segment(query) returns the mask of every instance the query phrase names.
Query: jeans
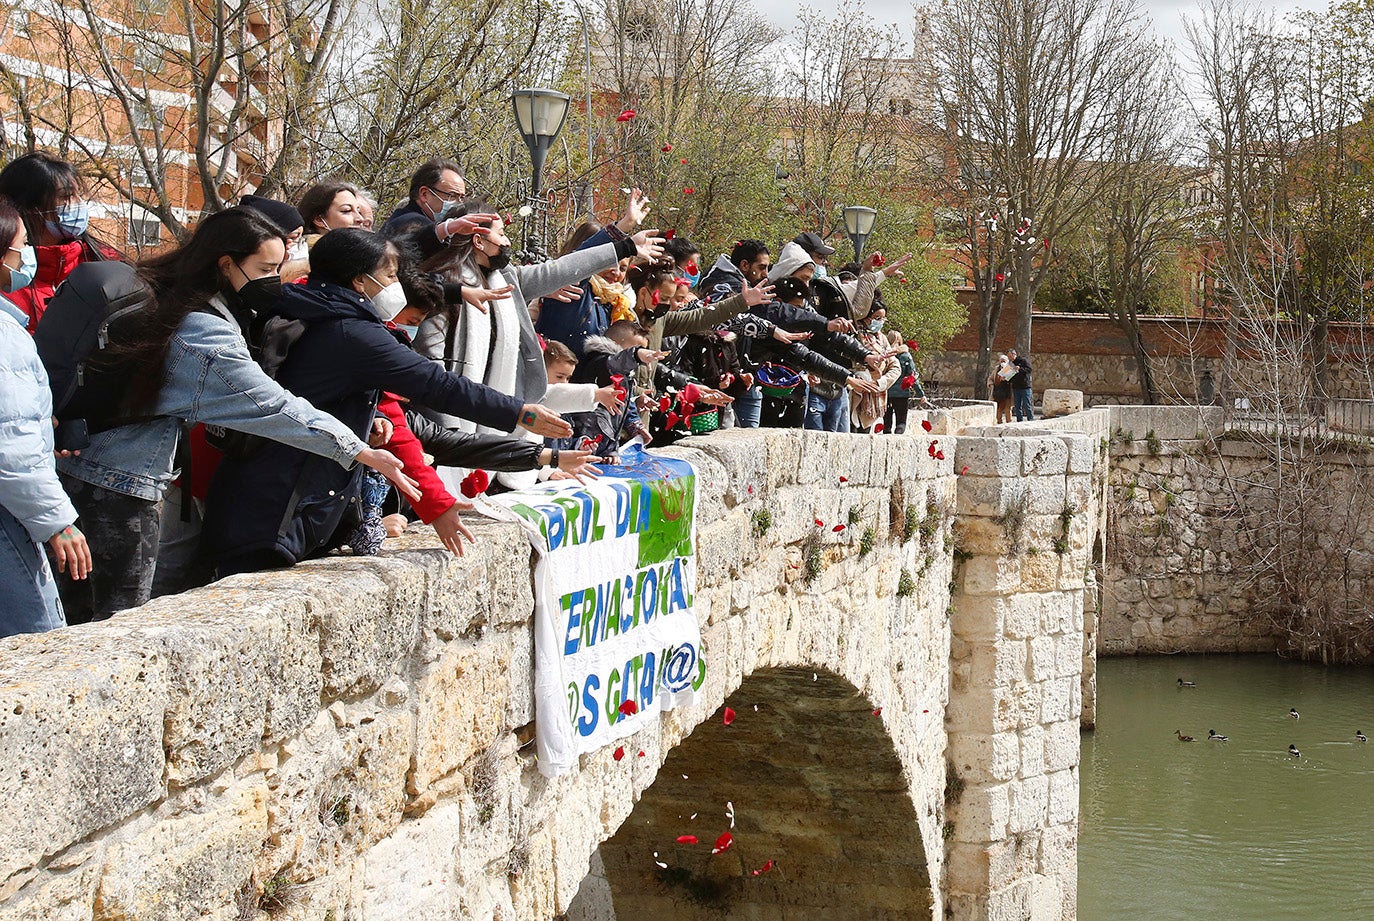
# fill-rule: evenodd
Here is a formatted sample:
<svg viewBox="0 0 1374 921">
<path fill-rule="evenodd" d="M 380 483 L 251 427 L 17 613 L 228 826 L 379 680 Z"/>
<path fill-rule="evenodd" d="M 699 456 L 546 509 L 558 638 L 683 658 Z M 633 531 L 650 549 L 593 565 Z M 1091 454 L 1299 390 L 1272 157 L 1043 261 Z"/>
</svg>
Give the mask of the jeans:
<svg viewBox="0 0 1374 921">
<path fill-rule="evenodd" d="M 842 391 L 839 396 L 829 400 L 813 391 L 808 396 L 805 428 L 809 430 L 836 432 L 849 432 L 849 408 L 848 391 Z"/>
<path fill-rule="evenodd" d="M 757 385 L 738 397 L 733 404 L 736 426 L 740 428 L 759 428 L 762 403 L 762 391 Z"/>
<path fill-rule="evenodd" d="M 93 485 L 60 473 L 59 478 L 78 512 L 77 525 L 87 537 L 92 557 L 92 571 L 85 581 L 77 581 L 64 574 L 59 575 L 58 588 L 69 623 L 75 624 L 104 619 L 119 611 L 141 606 L 150 599 L 159 539 L 159 502 L 139 498 Z"/>
<path fill-rule="evenodd" d="M 1032 406 L 1032 388 L 1015 388 L 1013 392 L 1013 412 L 1017 421 L 1034 421 Z"/>
<path fill-rule="evenodd" d="M 0 506 L 0 589 L 5 599 L 0 605 L 0 636 L 44 632 L 64 626 L 63 611 L 53 574 L 43 548 L 35 543 L 24 527 L 8 510 Z"/>
<path fill-rule="evenodd" d="M 904 434 L 908 418 L 909 404 L 910 397 L 895 397 L 889 396 L 884 415 L 884 434 Z"/>
</svg>

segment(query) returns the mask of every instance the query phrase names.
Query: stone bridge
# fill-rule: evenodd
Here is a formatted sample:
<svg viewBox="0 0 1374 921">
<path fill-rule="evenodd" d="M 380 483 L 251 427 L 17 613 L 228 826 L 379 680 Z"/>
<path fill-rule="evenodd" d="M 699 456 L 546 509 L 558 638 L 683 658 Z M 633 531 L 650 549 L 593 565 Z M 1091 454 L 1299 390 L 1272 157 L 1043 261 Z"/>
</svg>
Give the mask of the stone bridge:
<svg viewBox="0 0 1374 921">
<path fill-rule="evenodd" d="M 992 428 L 988 405 L 931 414 L 932 432 L 885 438 L 777 430 L 720 432 L 670 449 L 698 465 L 698 614 L 711 669 L 698 706 L 669 712 L 623 745 L 583 756 L 573 772 L 549 781 L 534 767 L 530 549 L 516 525 L 486 522 L 465 558 L 451 559 L 428 531 L 409 535 L 376 559 L 334 558 L 224 582 L 92 626 L 0 641 L 0 921 L 152 919 L 437 919 L 842 918 L 1069 919 L 1075 917 L 1079 731 L 1091 644 L 1092 556 L 1105 481 L 1106 411 L 1085 412 L 1047 425 Z M 733 820 L 735 847 L 713 858 L 710 844 Z"/>
</svg>

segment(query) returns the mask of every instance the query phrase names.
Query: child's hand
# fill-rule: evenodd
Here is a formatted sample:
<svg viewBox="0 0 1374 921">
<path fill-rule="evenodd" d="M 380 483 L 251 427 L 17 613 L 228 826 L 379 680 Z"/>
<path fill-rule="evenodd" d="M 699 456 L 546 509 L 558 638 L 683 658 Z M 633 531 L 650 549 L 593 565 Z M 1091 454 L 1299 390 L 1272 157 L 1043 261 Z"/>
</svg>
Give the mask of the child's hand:
<svg viewBox="0 0 1374 921">
<path fill-rule="evenodd" d="M 598 388 L 595 392 L 595 402 L 606 408 L 610 412 L 614 414 L 618 413 L 622 410 L 624 405 L 617 393 L 614 385 L 606 385 L 608 386 Z"/>
<path fill-rule="evenodd" d="M 671 354 L 669 351 L 656 351 L 646 348 L 640 348 L 636 350 L 636 358 L 639 364 L 648 365 L 654 362 L 663 360 Z"/>
</svg>

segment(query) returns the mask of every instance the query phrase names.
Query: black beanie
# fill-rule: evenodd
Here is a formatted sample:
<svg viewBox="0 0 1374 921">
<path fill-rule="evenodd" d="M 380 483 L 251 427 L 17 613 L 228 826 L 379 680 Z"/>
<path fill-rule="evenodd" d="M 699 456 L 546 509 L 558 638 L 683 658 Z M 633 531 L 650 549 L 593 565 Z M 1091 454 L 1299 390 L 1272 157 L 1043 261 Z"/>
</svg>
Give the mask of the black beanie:
<svg viewBox="0 0 1374 921">
<path fill-rule="evenodd" d="M 299 211 L 293 206 L 284 202 L 252 194 L 240 196 L 239 205 L 257 211 L 281 230 L 283 236 L 287 236 L 305 224 Z"/>
</svg>

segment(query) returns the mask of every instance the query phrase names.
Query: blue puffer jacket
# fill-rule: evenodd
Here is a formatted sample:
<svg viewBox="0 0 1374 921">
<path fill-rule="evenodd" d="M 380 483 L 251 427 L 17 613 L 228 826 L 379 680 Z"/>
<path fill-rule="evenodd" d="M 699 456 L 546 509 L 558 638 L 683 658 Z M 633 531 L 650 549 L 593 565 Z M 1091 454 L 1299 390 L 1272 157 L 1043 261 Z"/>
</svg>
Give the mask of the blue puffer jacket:
<svg viewBox="0 0 1374 921">
<path fill-rule="evenodd" d="M 76 520 L 76 511 L 59 483 L 55 472 L 51 395 L 47 374 L 38 357 L 32 337 L 26 330 L 27 314 L 7 299 L 0 295 L 0 505 L 22 524 L 35 543 L 42 543 Z"/>
<path fill-rule="evenodd" d="M 536 331 L 548 339 L 564 343 L 580 358 L 588 336 L 601 336 L 611 323 L 608 308 L 593 296 L 589 282 L 584 280 L 581 284 L 581 295 L 577 301 L 565 303 L 547 298 L 542 301 Z M 618 243 L 627 237 L 616 225 L 609 225 L 577 247 L 579 252 L 609 243 Z"/>
<path fill-rule="evenodd" d="M 515 430 L 524 402 L 449 372 L 403 345 L 383 324 L 367 299 L 352 289 L 317 280 L 304 285 L 288 285 L 270 314 L 305 324 L 305 330 L 290 349 L 275 378 L 282 385 L 335 417 L 361 438 L 369 431 L 381 391 L 391 392 L 441 412 L 453 414 L 502 431 Z M 241 458 L 226 457 L 218 468 L 209 493 L 203 531 L 204 551 L 225 571 L 240 571 L 245 558 L 259 562 L 263 553 L 286 565 L 335 546 L 334 534 L 351 509 L 356 511 L 362 469 L 349 471 L 288 446 L 273 443 Z"/>
</svg>

